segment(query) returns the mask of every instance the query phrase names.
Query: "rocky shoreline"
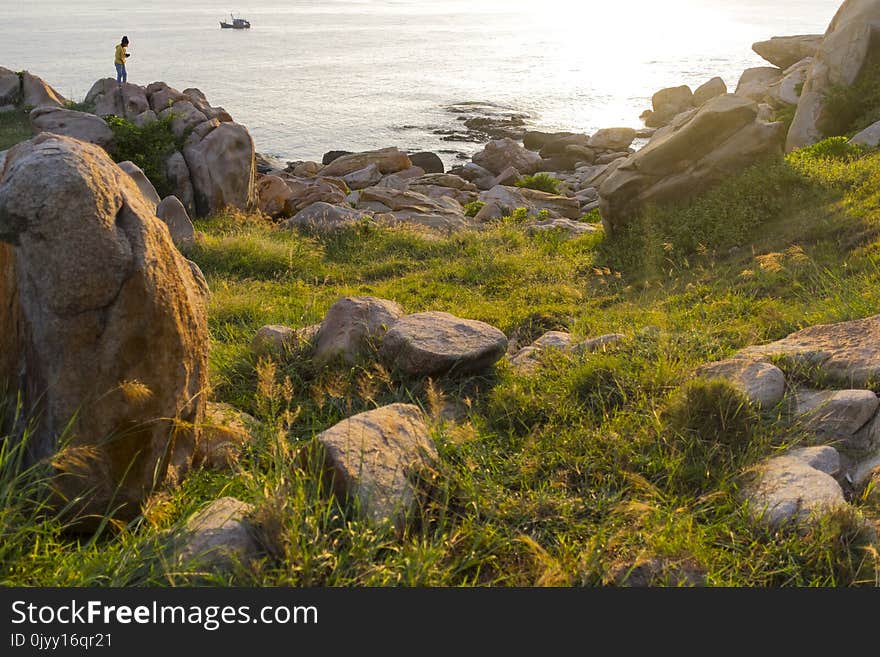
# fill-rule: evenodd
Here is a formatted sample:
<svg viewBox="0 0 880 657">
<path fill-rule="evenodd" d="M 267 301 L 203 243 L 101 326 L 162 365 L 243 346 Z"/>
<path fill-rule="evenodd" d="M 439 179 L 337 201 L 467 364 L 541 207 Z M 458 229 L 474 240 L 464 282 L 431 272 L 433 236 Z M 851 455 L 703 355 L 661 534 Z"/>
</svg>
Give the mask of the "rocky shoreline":
<svg viewBox="0 0 880 657">
<path fill-rule="evenodd" d="M 732 94 L 718 77 L 693 90 L 685 86 L 659 90 L 643 117 L 646 128 L 610 127 L 590 135 L 526 131 L 524 116 L 501 108 L 485 121 L 470 106 L 458 107 L 466 133 L 487 142 L 468 162 L 447 169 L 435 152 L 410 153 L 393 146 L 365 152 L 329 151 L 321 161 L 275 162 L 257 154 L 247 129 L 197 89 L 177 90 L 162 81 L 142 86 L 98 80 L 81 105 L 74 106 L 38 76 L 0 68 L 0 111 L 26 111 L 36 136 L 0 154 L 0 283 L 11 309 L 1 317 L 0 383 L 21 386 L 26 410 L 42 416 L 34 446 L 36 458 L 51 457 L 63 425 L 75 416 L 76 447 L 100 455 L 93 460 L 69 458 L 64 465 L 74 475 L 63 492 L 72 499 L 96 484 L 100 493 L 84 501 L 81 512 L 96 517 L 121 490 L 117 516 L 132 519 L 156 486 L 176 484 L 192 465 L 223 461 L 224 450 L 244 442 L 240 432 L 212 428 L 207 398 L 207 284 L 198 267 L 175 248 L 197 239 L 190 216 L 206 217 L 230 208 L 259 212 L 283 229 L 325 233 L 367 223 L 443 232 L 478 229 L 513 214 L 529 233 L 552 230 L 573 237 L 603 229 L 610 240 L 647 206 L 687 200 L 760 161 L 818 142 L 824 135 L 828 92 L 838 84 L 852 85 L 870 57 L 872 35 L 880 30 L 880 3 L 845 2 L 824 35 L 781 36 L 753 46 L 772 66 L 747 69 Z M 757 467 L 758 480 L 744 492 L 767 524 L 810 521 L 813 512 L 845 505 L 844 487 L 863 482 L 880 459 L 880 402 L 868 386 L 880 373 L 877 317 L 807 329 L 775 343 L 745 349 L 730 360 L 706 365 L 696 376 L 730 381 L 758 410 L 780 405 L 786 393 L 786 375 L 770 361 L 783 356 L 812 364 L 840 387 L 827 390 L 796 389 L 791 398 L 795 414 L 815 435 L 835 442 L 773 458 Z M 393 300 L 349 296 L 333 305 L 319 325 L 299 330 L 282 326 L 264 326 L 253 341 L 253 351 L 279 352 L 305 348 L 317 362 L 334 363 L 368 359 L 412 379 L 483 373 L 505 357 L 522 376 L 534 371 L 544 350 L 593 353 L 623 339 L 615 333 L 581 341 L 556 330 L 513 350 L 507 336 L 493 325 L 434 311 L 408 314 Z M 348 418 L 318 435 L 325 469 L 334 473 L 337 492 L 359 500 L 368 517 L 403 528 L 417 503 L 408 470 L 429 465 L 438 455 L 417 406 L 394 404 Z M 113 117 L 137 128 L 167 124 L 172 145 L 153 180 L 135 162 L 110 159 L 118 144 Z M 216 538 L 231 531 L 232 551 L 247 556 L 256 549 L 241 528 L 247 505 L 224 497 L 216 511 L 193 520 L 194 539 L 182 554 L 226 544 Z M 853 143 L 878 146 L 880 123 L 851 138 Z M 360 469 L 366 452 L 382 454 L 377 465 Z M 366 438 L 359 447 L 344 439 L 355 427 Z M 100 412 L 76 415 L 100 402 Z M 541 180 L 555 191 L 532 188 Z M 792 112 L 791 126 L 778 118 Z"/>
</svg>

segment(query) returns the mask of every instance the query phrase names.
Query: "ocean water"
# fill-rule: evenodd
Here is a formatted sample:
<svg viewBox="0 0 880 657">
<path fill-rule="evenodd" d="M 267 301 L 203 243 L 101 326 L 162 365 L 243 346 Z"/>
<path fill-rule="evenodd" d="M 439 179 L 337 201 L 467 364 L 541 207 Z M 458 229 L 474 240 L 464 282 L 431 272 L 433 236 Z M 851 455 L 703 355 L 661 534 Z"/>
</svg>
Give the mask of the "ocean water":
<svg viewBox="0 0 880 657">
<path fill-rule="evenodd" d="M 474 152 L 475 144 L 444 142 L 434 131 L 457 126 L 449 105 L 479 101 L 527 114 L 534 128 L 587 131 L 618 125 L 641 126 L 638 116 L 658 88 L 681 84 L 696 86 L 717 74 L 733 89 L 742 69 L 764 63 L 750 49 L 751 43 L 777 35 L 824 32 L 841 0 L 634 0 L 597 1 L 526 0 L 240 0 L 237 7 L 213 0 L 153 0 L 141 3 L 97 0 L 0 0 L 0 66 L 38 73 L 69 98 L 80 101 L 97 78 L 114 76 L 113 49 L 124 33 L 130 37 L 129 81 L 144 84 L 161 79 L 179 89 L 195 86 L 251 130 L 259 151 L 288 159 L 318 159 L 328 149 L 360 150 L 395 145 L 405 148 Z M 232 10 L 253 22 L 251 30 L 221 30 L 218 22 Z"/>
</svg>

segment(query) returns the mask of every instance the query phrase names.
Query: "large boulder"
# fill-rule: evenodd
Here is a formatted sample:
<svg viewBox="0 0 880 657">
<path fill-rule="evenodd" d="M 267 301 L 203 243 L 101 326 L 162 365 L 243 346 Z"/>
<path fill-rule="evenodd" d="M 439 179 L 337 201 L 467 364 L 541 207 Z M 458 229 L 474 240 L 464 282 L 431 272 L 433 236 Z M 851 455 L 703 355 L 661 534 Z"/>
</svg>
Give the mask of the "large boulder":
<svg viewBox="0 0 880 657">
<path fill-rule="evenodd" d="M 799 102 L 801 90 L 812 62 L 811 57 L 796 63 L 784 71 L 780 80 L 770 85 L 765 96 L 764 100 L 776 108 L 795 105 Z"/>
<path fill-rule="evenodd" d="M 839 440 L 849 443 L 854 442 L 853 436 L 868 423 L 875 414 L 880 403 L 875 393 L 869 390 L 813 390 L 801 388 L 795 392 L 795 416 L 803 426 L 820 437 L 832 440 Z"/>
<path fill-rule="evenodd" d="M 316 202 L 302 209 L 289 219 L 283 223 L 283 227 L 288 229 L 299 228 L 322 233 L 326 233 L 350 227 L 369 217 L 367 213 L 344 206 L 337 206 L 322 202 Z"/>
<path fill-rule="evenodd" d="M 423 169 L 426 174 L 442 174 L 446 171 L 443 162 L 438 155 L 432 152 L 418 152 L 409 155 L 412 165 Z"/>
<path fill-rule="evenodd" d="M 765 360 L 782 357 L 794 363 L 816 369 L 821 375 L 840 384 L 856 388 L 868 386 L 880 379 L 880 314 L 868 318 L 831 324 L 813 326 L 794 333 L 780 340 L 763 345 L 752 346 L 740 351 L 741 356 Z"/>
<path fill-rule="evenodd" d="M 645 123 L 650 127 L 659 127 L 665 125 L 677 115 L 693 107 L 694 102 L 692 90 L 686 85 L 663 89 L 652 95 L 652 111 Z"/>
<path fill-rule="evenodd" d="M 195 215 L 195 200 L 193 188 L 188 166 L 182 153 L 176 151 L 168 157 L 165 163 L 165 172 L 167 185 L 170 192 L 179 199 L 190 216 Z"/>
<path fill-rule="evenodd" d="M 340 498 L 353 500 L 362 516 L 376 523 L 391 522 L 399 530 L 403 530 L 417 507 L 416 491 L 411 480 L 420 470 L 430 468 L 439 458 L 419 407 L 409 404 L 392 404 L 348 418 L 319 434 L 316 439 L 324 454 L 325 465 L 332 478 L 334 491 Z"/>
<path fill-rule="evenodd" d="M 177 101 L 187 99 L 182 93 L 163 82 L 154 82 L 147 86 L 146 93 L 150 103 L 150 107 L 154 112 L 158 114 L 172 105 Z"/>
<path fill-rule="evenodd" d="M 636 136 L 636 129 L 625 127 L 620 128 L 608 128 L 600 129 L 590 137 L 587 145 L 593 149 L 617 152 L 624 151 L 629 148 Z"/>
<path fill-rule="evenodd" d="M 378 150 L 347 154 L 334 159 L 320 171 L 320 175 L 333 177 L 346 175 L 364 168 L 372 164 L 376 165 L 382 174 L 395 173 L 413 166 L 409 157 L 397 148 L 392 147 Z"/>
<path fill-rule="evenodd" d="M 396 321 L 384 335 L 380 348 L 380 357 L 387 366 L 410 376 L 431 376 L 452 372 L 458 374 L 469 374 L 481 372 L 491 366 L 505 354 L 508 343 L 506 336 L 498 329 L 482 322 L 459 318 L 444 312 L 425 312 L 406 316 Z"/>
<path fill-rule="evenodd" d="M 758 119 L 758 106 L 753 102 L 739 96 L 727 94 L 710 100 L 688 118 L 675 122 L 654 137 L 647 146 L 621 162 L 599 186 L 601 214 L 609 235 L 640 211 L 645 204 L 685 199 L 701 192 L 765 157 L 781 154 L 785 127 L 780 123 L 767 123 Z"/>
<path fill-rule="evenodd" d="M 726 94 L 728 90 L 726 85 L 722 78 L 718 77 L 714 77 L 696 89 L 693 94 L 693 104 L 697 107 L 701 106 L 710 100 L 718 96 Z"/>
<path fill-rule="evenodd" d="M 383 174 L 376 163 L 371 163 L 366 167 L 342 176 L 342 179 L 350 189 L 357 190 L 376 185 L 382 180 Z"/>
<path fill-rule="evenodd" d="M 30 122 L 35 132 L 47 132 L 70 137 L 95 144 L 105 148 L 109 147 L 113 140 L 114 136 L 112 131 L 104 120 L 93 114 L 56 107 L 52 105 L 43 105 L 34 108 L 29 115 Z"/>
<path fill-rule="evenodd" d="M 880 3 L 873 0 L 846 0 L 833 18 L 815 55 L 812 65 L 808 71 L 796 112 L 788 134 L 785 150 L 789 151 L 816 143 L 824 137 L 824 128 L 829 118 L 826 106 L 826 98 L 831 89 L 852 86 L 871 54 L 876 34 L 880 28 Z"/>
<path fill-rule="evenodd" d="M 262 213 L 274 218 L 291 215 L 293 192 L 287 184 L 281 177 L 274 175 L 258 175 L 256 189 L 258 208 Z"/>
<path fill-rule="evenodd" d="M 131 161 L 124 161 L 117 164 L 119 168 L 129 175 L 136 184 L 144 199 L 149 202 L 155 214 L 161 199 L 151 181 L 148 179 L 143 170 Z"/>
<path fill-rule="evenodd" d="M 208 120 L 207 116 L 190 102 L 186 100 L 182 100 L 175 103 L 166 109 L 158 113 L 158 119 L 170 120 L 171 129 L 176 137 L 181 138 L 189 131 Z"/>
<path fill-rule="evenodd" d="M 0 181 L 0 260 L 0 285 L 7 310 L 0 317 L 0 386 L 20 393 L 25 416 L 37 422 L 28 442 L 33 459 L 49 457 L 64 476 L 57 478 L 58 491 L 68 500 L 85 495 L 75 506 L 87 514 L 111 512 L 122 519 L 134 517 L 150 492 L 165 481 L 177 481 L 189 465 L 205 407 L 209 345 L 204 298 L 187 260 L 181 255 L 133 181 L 97 146 L 46 133 L 12 148 Z M 62 438 L 70 443 L 57 454 Z"/>
<path fill-rule="evenodd" d="M 354 364 L 358 358 L 365 356 L 376 350 L 388 327 L 403 315 L 404 311 L 396 302 L 372 297 L 346 297 L 333 304 L 328 311 L 318 332 L 313 356 L 319 363 L 339 359 L 348 364 Z"/>
<path fill-rule="evenodd" d="M 814 55 L 820 46 L 823 39 L 823 35 L 795 35 L 797 36 L 773 37 L 769 40 L 753 43 L 752 48 L 754 52 L 773 65 L 781 69 L 785 69 L 803 59 Z"/>
<path fill-rule="evenodd" d="M 180 246 L 192 243 L 195 238 L 195 234 L 194 227 L 182 203 L 177 197 L 172 195 L 165 198 L 157 205 L 156 212 L 156 216 L 161 219 L 167 226 L 170 234 L 175 245 Z"/>
<path fill-rule="evenodd" d="M 21 97 L 21 77 L 15 72 L 0 66 L 0 107 L 17 105 Z"/>
<path fill-rule="evenodd" d="M 524 174 L 534 173 L 541 160 L 541 156 L 521 146 L 510 137 L 491 141 L 480 151 L 472 157 L 473 163 L 497 175 L 507 168 L 512 167 Z"/>
<path fill-rule="evenodd" d="M 316 203 L 324 203 L 334 205 L 347 205 L 347 189 L 344 182 L 337 178 L 301 178 L 285 175 L 282 178 L 290 191 L 290 196 L 284 213 L 288 215 L 294 214 Z"/>
<path fill-rule="evenodd" d="M 772 67 L 753 67 L 745 70 L 742 74 L 736 88 L 735 94 L 759 103 L 763 102 L 770 91 L 770 88 L 781 81 L 783 74 L 780 69 Z"/>
<path fill-rule="evenodd" d="M 131 120 L 147 111 L 151 110 L 145 89 L 137 85 L 129 83 L 120 84 L 113 78 L 106 78 L 97 81 L 92 87 L 85 97 L 85 104 L 94 106 L 94 113 L 100 116 L 106 116 L 113 115 Z"/>
<path fill-rule="evenodd" d="M 196 215 L 207 216 L 229 206 L 241 209 L 253 208 L 256 204 L 255 183 L 255 151 L 253 141 L 246 128 L 236 123 L 219 123 L 208 127 L 204 136 L 198 130 L 194 131 L 186 141 L 183 154 L 190 173 L 194 196 Z"/>
<path fill-rule="evenodd" d="M 24 71 L 21 77 L 22 86 L 21 87 L 22 105 L 27 108 L 31 108 L 46 105 L 57 107 L 65 107 L 67 103 L 66 99 L 47 83 L 37 76 L 33 75 L 27 71 Z"/>
</svg>

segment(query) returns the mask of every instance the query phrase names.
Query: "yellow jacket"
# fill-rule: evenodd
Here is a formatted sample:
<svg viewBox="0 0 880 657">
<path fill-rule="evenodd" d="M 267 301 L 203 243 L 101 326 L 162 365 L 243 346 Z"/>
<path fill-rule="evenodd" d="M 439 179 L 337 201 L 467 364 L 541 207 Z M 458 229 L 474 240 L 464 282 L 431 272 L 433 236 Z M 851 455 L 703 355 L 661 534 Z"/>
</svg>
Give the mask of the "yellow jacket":
<svg viewBox="0 0 880 657">
<path fill-rule="evenodd" d="M 127 55 L 126 50 L 124 45 L 118 44 L 115 51 L 115 64 L 125 64 Z"/>
</svg>

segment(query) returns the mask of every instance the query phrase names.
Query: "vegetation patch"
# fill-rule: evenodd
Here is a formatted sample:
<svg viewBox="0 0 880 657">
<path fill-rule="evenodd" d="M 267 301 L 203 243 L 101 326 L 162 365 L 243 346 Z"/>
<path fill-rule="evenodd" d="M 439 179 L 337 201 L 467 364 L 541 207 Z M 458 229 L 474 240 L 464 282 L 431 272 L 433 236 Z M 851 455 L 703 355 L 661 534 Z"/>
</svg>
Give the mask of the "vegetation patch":
<svg viewBox="0 0 880 657">
<path fill-rule="evenodd" d="M 0 150 L 5 150 L 23 141 L 30 139 L 33 135 L 29 122 L 27 113 L 17 109 L 12 111 L 0 113 Z"/>
<path fill-rule="evenodd" d="M 182 146 L 182 139 L 177 138 L 171 128 L 172 116 L 165 117 L 138 126 L 124 118 L 111 116 L 106 119 L 114 135 L 114 146 L 111 154 L 116 162 L 130 161 L 140 167 L 156 189 L 162 199 L 173 192 L 167 179 L 166 168 L 166 159 Z"/>
<path fill-rule="evenodd" d="M 515 182 L 515 187 L 527 188 L 553 194 L 559 194 L 559 189 L 560 181 L 546 173 L 538 173 L 533 175 L 525 176 Z"/>
</svg>

